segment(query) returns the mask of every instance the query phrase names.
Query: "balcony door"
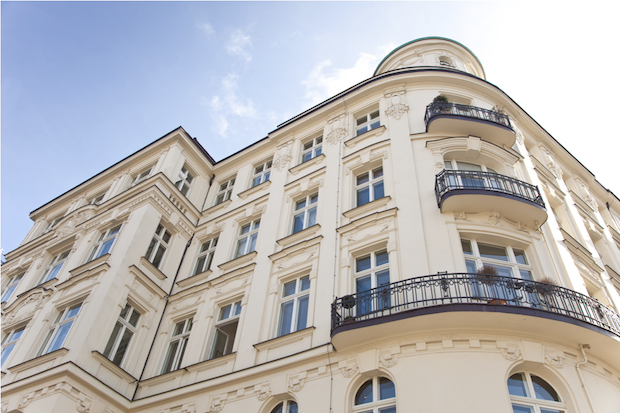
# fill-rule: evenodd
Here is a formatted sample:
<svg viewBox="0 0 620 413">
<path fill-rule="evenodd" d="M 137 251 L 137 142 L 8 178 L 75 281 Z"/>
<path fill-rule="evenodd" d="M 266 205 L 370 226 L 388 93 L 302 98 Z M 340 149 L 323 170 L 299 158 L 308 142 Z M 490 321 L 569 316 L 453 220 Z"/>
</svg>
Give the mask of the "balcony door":
<svg viewBox="0 0 620 413">
<path fill-rule="evenodd" d="M 492 189 L 494 188 L 501 189 L 500 182 L 490 174 L 498 174 L 495 170 L 484 165 L 475 164 L 456 160 L 445 160 L 444 164 L 446 170 L 464 171 L 466 173 L 449 176 L 449 186 L 464 189 Z"/>
</svg>

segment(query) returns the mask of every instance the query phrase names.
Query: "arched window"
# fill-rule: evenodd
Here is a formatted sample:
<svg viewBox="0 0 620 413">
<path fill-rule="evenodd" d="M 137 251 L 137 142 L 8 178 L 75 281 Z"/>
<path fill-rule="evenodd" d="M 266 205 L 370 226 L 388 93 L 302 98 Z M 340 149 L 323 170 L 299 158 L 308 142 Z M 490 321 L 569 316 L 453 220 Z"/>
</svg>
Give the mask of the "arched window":
<svg viewBox="0 0 620 413">
<path fill-rule="evenodd" d="M 375 377 L 362 384 L 355 395 L 353 411 L 361 413 L 396 413 L 396 408 L 395 387 L 392 381 L 384 377 Z"/>
<path fill-rule="evenodd" d="M 278 405 L 271 410 L 271 413 L 298 413 L 298 406 L 296 402 L 291 400 L 287 400 L 278 404 Z"/>
<path fill-rule="evenodd" d="M 507 382 L 508 390 L 511 398 L 512 408 L 514 413 L 565 413 L 566 405 L 561 399 L 557 391 L 546 381 L 540 377 L 526 372 L 512 374 Z"/>
</svg>

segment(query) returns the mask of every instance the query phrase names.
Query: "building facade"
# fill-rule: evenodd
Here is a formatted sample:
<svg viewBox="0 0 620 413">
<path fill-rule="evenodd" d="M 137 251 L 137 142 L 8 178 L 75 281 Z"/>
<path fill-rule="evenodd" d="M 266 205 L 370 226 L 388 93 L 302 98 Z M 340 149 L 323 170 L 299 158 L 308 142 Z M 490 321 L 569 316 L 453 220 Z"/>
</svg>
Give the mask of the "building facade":
<svg viewBox="0 0 620 413">
<path fill-rule="evenodd" d="M 462 44 L 445 38 L 423 38 L 399 46 L 382 61 L 373 76 L 282 124 L 267 137 L 217 163 L 184 129 L 180 127 L 32 212 L 33 227 L 2 267 L 2 413 L 63 412 L 115 413 L 298 412 L 456 412 L 617 413 L 620 406 L 620 201 L 504 92 L 486 81 L 483 67 L 474 54 Z"/>
</svg>

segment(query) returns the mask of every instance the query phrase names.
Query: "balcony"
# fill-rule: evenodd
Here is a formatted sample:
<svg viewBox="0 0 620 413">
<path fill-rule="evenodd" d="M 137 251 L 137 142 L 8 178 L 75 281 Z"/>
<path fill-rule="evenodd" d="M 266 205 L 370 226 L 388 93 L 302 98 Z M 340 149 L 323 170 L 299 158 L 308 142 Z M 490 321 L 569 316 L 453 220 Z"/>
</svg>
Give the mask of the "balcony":
<svg viewBox="0 0 620 413">
<path fill-rule="evenodd" d="M 438 330 L 526 331 L 530 334 L 548 335 L 556 338 L 565 337 L 570 340 L 588 340 L 597 343 L 598 350 L 602 352 L 614 351 L 618 356 L 614 363 L 620 364 L 620 316 L 593 298 L 563 287 L 523 279 L 473 273 L 439 273 L 439 274 L 412 278 L 370 290 L 337 298 L 332 304 L 332 342 L 338 351 L 369 341 L 414 331 L 418 332 Z M 474 316 L 471 311 L 481 312 Z"/>
<path fill-rule="evenodd" d="M 500 146 L 512 147 L 515 142 L 516 137 L 515 132 L 510 123 L 508 116 L 494 111 L 467 105 L 453 103 L 433 102 L 427 106 L 425 118 L 426 131 L 432 133 L 441 133 L 454 136 L 476 136 Z"/>
<path fill-rule="evenodd" d="M 539 189 L 535 186 L 511 177 L 489 172 L 449 170 L 444 170 L 436 175 L 435 188 L 437 203 L 442 212 L 463 212 L 472 214 L 493 211 L 498 212 L 504 217 L 510 220 L 535 229 L 542 225 L 547 220 L 547 213 Z"/>
</svg>

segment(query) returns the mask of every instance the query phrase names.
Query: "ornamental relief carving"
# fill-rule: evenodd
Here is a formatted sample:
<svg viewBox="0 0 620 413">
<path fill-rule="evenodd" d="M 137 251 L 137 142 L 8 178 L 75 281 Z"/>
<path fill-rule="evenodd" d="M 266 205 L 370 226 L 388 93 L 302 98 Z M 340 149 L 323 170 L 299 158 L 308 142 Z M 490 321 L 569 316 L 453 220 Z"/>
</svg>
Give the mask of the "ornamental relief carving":
<svg viewBox="0 0 620 413">
<path fill-rule="evenodd" d="M 201 300 L 203 294 L 202 292 L 198 292 L 176 301 L 172 306 L 172 311 L 182 310 L 188 307 L 198 304 Z"/>
<path fill-rule="evenodd" d="M 314 258 L 317 253 L 319 249 L 319 245 L 315 245 L 315 246 L 304 248 L 292 253 L 289 255 L 276 261 L 275 262 L 276 270 L 283 270 L 308 261 Z"/>
<path fill-rule="evenodd" d="M 280 171 L 288 166 L 293 157 L 291 153 L 292 147 L 294 140 L 292 139 L 276 147 L 276 149 L 278 152 L 272 166 L 278 171 Z"/>
<path fill-rule="evenodd" d="M 346 121 L 346 113 L 339 116 L 328 121 L 326 128 L 326 135 L 325 140 L 330 144 L 335 144 L 341 141 L 345 137 L 347 136 Z"/>
<path fill-rule="evenodd" d="M 345 378 L 350 378 L 354 376 L 358 371 L 358 366 L 356 361 L 351 361 L 347 362 L 340 362 L 339 365 L 341 373 Z"/>
<path fill-rule="evenodd" d="M 544 360 L 546 364 L 548 364 L 557 369 L 561 369 L 563 366 L 563 361 L 561 357 L 555 352 L 551 351 L 553 352 L 546 351 L 545 354 Z"/>
<path fill-rule="evenodd" d="M 393 225 L 393 218 L 386 218 L 374 222 L 369 226 L 364 227 L 355 229 L 351 231 L 345 235 L 345 245 L 371 237 L 377 235 L 390 229 Z"/>
<path fill-rule="evenodd" d="M 255 393 L 258 400 L 263 401 L 267 399 L 272 393 L 270 385 L 270 383 L 262 383 L 264 384 L 255 385 L 254 390 Z"/>
<path fill-rule="evenodd" d="M 290 391 L 294 392 L 298 392 L 303 388 L 307 374 L 306 372 L 302 372 L 291 376 L 289 379 L 289 387 Z"/>
<path fill-rule="evenodd" d="M 221 295 L 241 288 L 247 285 L 250 278 L 250 275 L 244 275 L 246 276 L 234 278 L 224 283 L 215 289 L 216 295 Z"/>
<path fill-rule="evenodd" d="M 224 407 L 227 398 L 227 394 L 221 394 L 223 395 L 214 396 L 212 400 L 210 405 L 209 412 L 217 412 L 221 411 Z M 194 410 L 195 412 L 195 407 Z"/>
<path fill-rule="evenodd" d="M 512 347 L 502 348 L 500 349 L 502 356 L 507 360 L 511 361 L 515 361 L 521 358 L 521 349 L 518 347 L 514 347 L 510 346 Z"/>
<path fill-rule="evenodd" d="M 409 106 L 405 104 L 405 90 L 401 90 L 385 94 L 385 97 L 388 101 L 390 106 L 388 108 L 385 112 L 388 116 L 392 117 L 397 120 L 400 120 L 403 115 L 408 112 Z"/>
<path fill-rule="evenodd" d="M 386 354 L 381 354 L 380 359 L 380 364 L 385 368 L 390 368 L 396 365 L 398 361 L 398 355 L 396 354 L 392 354 L 388 353 Z"/>
<path fill-rule="evenodd" d="M 8 312 L 4 316 L 3 324 L 6 326 L 31 318 L 51 297 L 54 293 L 54 290 L 47 290 L 43 291 L 40 290 L 34 291 L 14 308 L 10 308 Z"/>
</svg>

